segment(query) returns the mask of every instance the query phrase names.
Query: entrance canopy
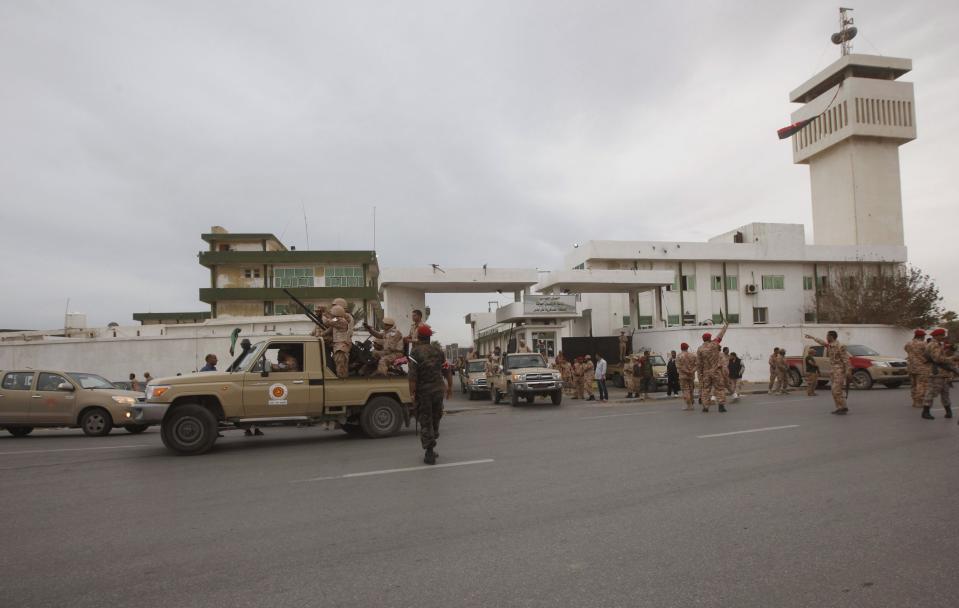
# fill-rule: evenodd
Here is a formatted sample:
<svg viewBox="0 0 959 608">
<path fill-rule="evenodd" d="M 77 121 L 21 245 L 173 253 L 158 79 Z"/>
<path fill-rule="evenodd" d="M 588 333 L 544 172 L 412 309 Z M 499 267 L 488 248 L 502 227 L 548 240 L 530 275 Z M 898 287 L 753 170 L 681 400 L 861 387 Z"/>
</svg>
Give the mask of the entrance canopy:
<svg viewBox="0 0 959 608">
<path fill-rule="evenodd" d="M 432 268 L 428 266 L 424 268 L 383 268 L 379 278 L 380 286 L 385 290 L 390 287 L 397 287 L 422 291 L 428 293 L 491 293 L 496 292 L 509 293 L 522 292 L 536 284 L 538 280 L 538 274 L 535 269 L 471 268 Z"/>
<path fill-rule="evenodd" d="M 542 281 L 532 288 L 540 293 L 628 293 L 649 290 L 674 284 L 674 272 L 670 270 L 617 270 L 583 269 L 552 272 Z"/>
</svg>

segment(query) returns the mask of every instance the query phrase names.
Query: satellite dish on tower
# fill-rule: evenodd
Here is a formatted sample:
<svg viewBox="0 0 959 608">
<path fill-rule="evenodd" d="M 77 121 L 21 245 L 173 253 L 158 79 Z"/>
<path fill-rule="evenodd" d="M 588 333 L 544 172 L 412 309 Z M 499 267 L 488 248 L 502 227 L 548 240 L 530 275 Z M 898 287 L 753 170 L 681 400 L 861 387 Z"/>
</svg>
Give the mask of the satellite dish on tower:
<svg viewBox="0 0 959 608">
<path fill-rule="evenodd" d="M 852 49 L 851 40 L 856 37 L 858 31 L 854 25 L 854 19 L 848 13 L 854 9 L 850 8 L 840 7 L 839 11 L 840 15 L 839 21 L 840 31 L 831 35 L 831 43 L 841 46 L 841 56 L 849 55 Z"/>
</svg>

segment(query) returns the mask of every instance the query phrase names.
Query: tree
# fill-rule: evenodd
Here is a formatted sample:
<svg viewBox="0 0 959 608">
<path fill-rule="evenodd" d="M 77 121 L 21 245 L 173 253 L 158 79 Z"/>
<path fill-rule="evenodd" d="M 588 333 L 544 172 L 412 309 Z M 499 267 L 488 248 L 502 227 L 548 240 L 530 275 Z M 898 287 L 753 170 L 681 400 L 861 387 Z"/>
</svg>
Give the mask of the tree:
<svg viewBox="0 0 959 608">
<path fill-rule="evenodd" d="M 829 277 L 833 285 L 822 285 L 818 295 L 819 322 L 825 323 L 872 324 L 889 324 L 907 328 L 928 327 L 937 324 L 944 313 L 941 307 L 942 298 L 933 279 L 915 266 L 902 266 L 891 272 L 868 275 L 862 267 L 855 271 L 844 269 L 832 272 Z"/>
</svg>

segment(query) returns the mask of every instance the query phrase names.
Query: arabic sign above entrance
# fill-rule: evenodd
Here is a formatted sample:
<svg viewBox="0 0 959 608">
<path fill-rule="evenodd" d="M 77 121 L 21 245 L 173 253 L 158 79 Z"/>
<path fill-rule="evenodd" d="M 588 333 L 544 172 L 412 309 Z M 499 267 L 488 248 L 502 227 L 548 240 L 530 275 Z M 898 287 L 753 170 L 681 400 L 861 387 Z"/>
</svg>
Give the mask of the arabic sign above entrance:
<svg viewBox="0 0 959 608">
<path fill-rule="evenodd" d="M 535 315 L 576 314 L 576 295 L 527 295 L 523 302 L 523 306 L 524 314 L 531 315 Z"/>
</svg>

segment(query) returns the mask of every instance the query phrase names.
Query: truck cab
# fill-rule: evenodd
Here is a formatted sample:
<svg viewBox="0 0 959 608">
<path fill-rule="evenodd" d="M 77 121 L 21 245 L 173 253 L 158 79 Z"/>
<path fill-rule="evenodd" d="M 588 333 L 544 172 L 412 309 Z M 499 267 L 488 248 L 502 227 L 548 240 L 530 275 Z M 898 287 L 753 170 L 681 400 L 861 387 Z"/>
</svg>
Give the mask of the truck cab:
<svg viewBox="0 0 959 608">
<path fill-rule="evenodd" d="M 468 394 L 469 399 L 473 400 L 482 393 L 488 393 L 489 389 L 486 376 L 486 367 L 487 361 L 484 359 L 472 359 L 467 361 L 464 367 L 460 372 L 460 379 L 462 391 Z"/>
<path fill-rule="evenodd" d="M 549 396 L 553 405 L 561 405 L 563 384 L 560 373 L 550 368 L 542 355 L 538 353 L 512 353 L 503 355 L 502 362 L 491 378 L 487 378 L 492 402 L 497 404 L 506 396 L 512 405 L 517 406 L 520 398 L 525 398 L 526 402 L 532 404 L 537 396 Z"/>
<path fill-rule="evenodd" d="M 295 336 L 283 337 L 279 336 L 248 345 L 226 371 L 198 373 L 155 379 L 147 386 L 145 402 L 132 406 L 136 424 L 161 424 L 161 439 L 170 450 L 182 454 L 200 454 L 212 447 L 221 431 L 250 428 L 256 426 L 332 424 L 350 434 L 364 434 L 370 437 L 383 437 L 396 434 L 404 423 L 408 426 L 412 404 L 407 377 L 374 378 L 361 376 L 337 378 L 324 341 L 320 338 Z"/>
</svg>

